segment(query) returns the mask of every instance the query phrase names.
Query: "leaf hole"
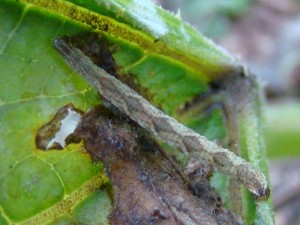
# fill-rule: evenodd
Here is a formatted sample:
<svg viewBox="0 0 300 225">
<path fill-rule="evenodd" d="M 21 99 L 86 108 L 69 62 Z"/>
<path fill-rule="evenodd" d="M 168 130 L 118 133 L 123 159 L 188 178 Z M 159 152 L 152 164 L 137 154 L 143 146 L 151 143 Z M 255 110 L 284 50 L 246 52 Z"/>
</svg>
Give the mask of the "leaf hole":
<svg viewBox="0 0 300 225">
<path fill-rule="evenodd" d="M 72 138 L 72 135 L 80 121 L 82 116 L 83 112 L 75 108 L 72 104 L 68 104 L 59 109 L 53 118 L 39 129 L 36 136 L 35 140 L 37 148 L 43 150 L 60 150 L 64 148 L 68 143 L 72 142 L 76 142 L 76 138 Z"/>
</svg>

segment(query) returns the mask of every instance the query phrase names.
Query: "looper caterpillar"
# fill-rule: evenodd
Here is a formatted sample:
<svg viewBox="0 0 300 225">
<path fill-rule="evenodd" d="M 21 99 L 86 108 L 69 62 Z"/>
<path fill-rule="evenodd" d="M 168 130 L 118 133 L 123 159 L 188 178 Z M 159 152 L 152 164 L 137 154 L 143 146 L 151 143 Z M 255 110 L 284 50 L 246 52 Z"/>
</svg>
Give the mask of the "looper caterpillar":
<svg viewBox="0 0 300 225">
<path fill-rule="evenodd" d="M 232 178 L 237 179 L 247 187 L 258 199 L 268 197 L 269 190 L 265 176 L 249 163 L 232 152 L 219 146 L 181 124 L 150 104 L 147 100 L 101 68 L 96 66 L 93 62 L 78 49 L 73 46 L 62 39 L 55 39 L 54 46 L 63 57 L 67 64 L 75 71 L 84 77 L 92 86 L 96 87 L 101 95 L 121 111 L 128 115 L 131 119 L 135 121 L 142 127 L 153 134 L 160 139 L 177 148 L 188 156 L 191 162 L 197 160 L 197 157 L 208 161 L 215 168 L 221 172 L 228 175 Z"/>
</svg>

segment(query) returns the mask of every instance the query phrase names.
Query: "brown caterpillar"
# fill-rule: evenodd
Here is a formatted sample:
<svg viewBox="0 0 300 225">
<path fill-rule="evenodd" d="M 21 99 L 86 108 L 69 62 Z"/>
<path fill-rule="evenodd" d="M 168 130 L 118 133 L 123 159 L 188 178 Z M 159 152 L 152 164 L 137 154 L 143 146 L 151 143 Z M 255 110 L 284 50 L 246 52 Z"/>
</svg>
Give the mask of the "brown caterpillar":
<svg viewBox="0 0 300 225">
<path fill-rule="evenodd" d="M 135 121 L 142 127 L 153 134 L 160 139 L 177 148 L 189 157 L 190 163 L 198 159 L 207 160 L 215 168 L 219 171 L 230 176 L 232 179 L 237 179 L 242 183 L 254 194 L 257 199 L 263 198 L 267 198 L 269 194 L 269 190 L 265 176 L 259 171 L 246 161 L 232 152 L 219 146 L 215 143 L 200 135 L 181 124 L 174 119 L 153 106 L 144 98 L 117 79 L 109 74 L 101 68 L 96 66 L 93 62 L 78 49 L 73 46 L 62 39 L 55 39 L 54 46 L 63 57 L 67 64 L 75 71 L 81 75 L 93 86 L 98 90 L 101 95 L 121 111 L 128 115 L 131 119 Z"/>
</svg>

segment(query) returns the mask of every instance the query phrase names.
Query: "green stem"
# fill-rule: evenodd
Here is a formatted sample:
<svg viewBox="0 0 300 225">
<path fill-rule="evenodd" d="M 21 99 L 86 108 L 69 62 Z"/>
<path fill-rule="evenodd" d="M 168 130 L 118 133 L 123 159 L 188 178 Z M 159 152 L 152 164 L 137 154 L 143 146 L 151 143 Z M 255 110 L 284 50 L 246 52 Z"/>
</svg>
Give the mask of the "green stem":
<svg viewBox="0 0 300 225">
<path fill-rule="evenodd" d="M 247 88 L 243 90 L 246 94 L 244 101 L 240 103 L 239 113 L 240 129 L 240 136 L 241 156 L 245 159 L 249 161 L 252 165 L 264 173 L 267 178 L 269 184 L 270 183 L 267 160 L 265 144 L 263 138 L 261 126 L 261 102 L 260 87 L 253 78 L 253 76 L 249 76 L 251 77 L 246 77 L 246 86 Z M 261 201 L 254 204 L 254 200 L 248 191 L 244 189 L 243 194 L 244 210 L 244 214 L 245 224 L 268 225 L 273 225 L 274 223 L 273 207 L 272 200 L 272 196 L 266 201 Z M 257 214 L 253 217 L 253 213 Z"/>
</svg>

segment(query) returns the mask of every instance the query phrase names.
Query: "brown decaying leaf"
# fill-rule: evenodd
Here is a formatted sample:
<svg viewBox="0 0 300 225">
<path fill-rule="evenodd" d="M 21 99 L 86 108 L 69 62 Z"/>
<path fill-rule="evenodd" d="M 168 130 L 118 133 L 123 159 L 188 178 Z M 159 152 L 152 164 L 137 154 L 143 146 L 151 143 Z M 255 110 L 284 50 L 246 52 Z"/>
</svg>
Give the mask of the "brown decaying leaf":
<svg viewBox="0 0 300 225">
<path fill-rule="evenodd" d="M 76 130 L 75 135 L 83 140 L 86 150 L 90 153 L 94 160 L 100 160 L 104 163 L 107 173 L 111 179 L 113 189 L 114 209 L 110 219 L 111 224 L 170 224 L 174 225 L 179 224 L 242 224 L 233 215 L 230 211 L 224 208 L 219 196 L 209 185 L 207 178 L 199 182 L 195 185 L 193 190 L 186 184 L 168 159 L 161 153 L 159 145 L 156 142 L 148 133 L 124 115 L 119 113 L 116 109 L 109 110 L 99 106 L 94 108 L 84 115 L 80 124 Z"/>
</svg>

